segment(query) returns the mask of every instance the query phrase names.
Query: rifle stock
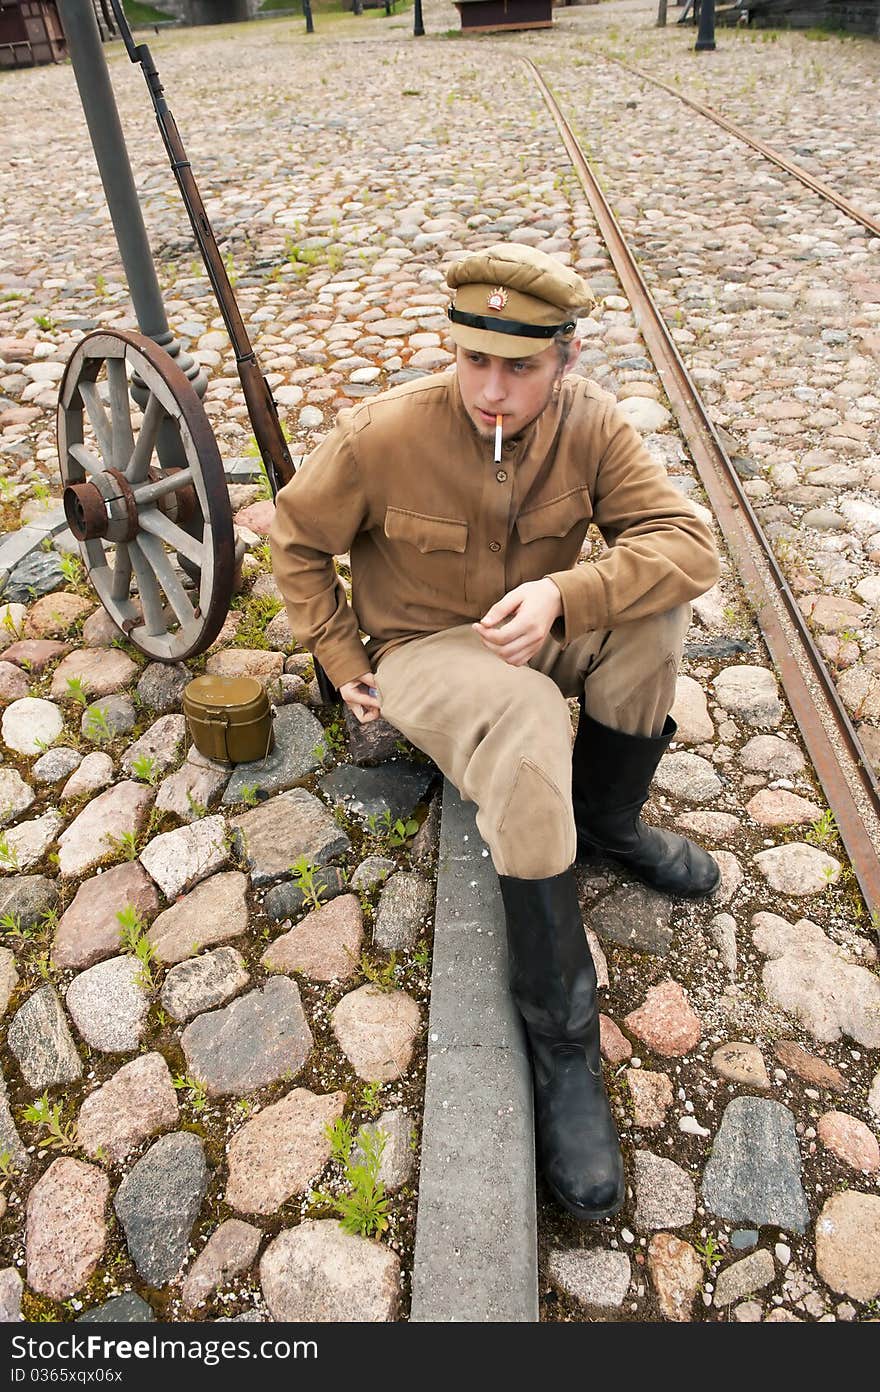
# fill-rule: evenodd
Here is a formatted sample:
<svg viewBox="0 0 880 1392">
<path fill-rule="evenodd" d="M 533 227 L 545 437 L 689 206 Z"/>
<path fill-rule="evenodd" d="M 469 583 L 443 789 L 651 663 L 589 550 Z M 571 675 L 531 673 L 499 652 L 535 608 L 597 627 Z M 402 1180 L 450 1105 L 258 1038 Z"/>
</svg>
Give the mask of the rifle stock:
<svg viewBox="0 0 880 1392">
<path fill-rule="evenodd" d="M 266 471 L 273 497 L 294 475 L 295 471 L 292 459 L 286 445 L 276 406 L 271 390 L 255 360 L 254 355 L 250 353 L 249 357 L 237 360 L 237 366 L 249 415 L 254 428 L 254 433 Z"/>
</svg>

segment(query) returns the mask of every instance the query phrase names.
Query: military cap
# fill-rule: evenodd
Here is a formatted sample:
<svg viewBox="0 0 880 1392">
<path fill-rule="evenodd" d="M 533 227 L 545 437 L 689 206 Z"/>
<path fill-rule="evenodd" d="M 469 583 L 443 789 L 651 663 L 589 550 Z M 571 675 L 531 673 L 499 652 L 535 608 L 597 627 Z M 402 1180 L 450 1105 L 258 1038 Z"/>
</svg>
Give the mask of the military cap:
<svg viewBox="0 0 880 1392">
<path fill-rule="evenodd" d="M 446 283 L 457 293 L 447 311 L 454 341 L 465 349 L 506 357 L 526 357 L 545 350 L 558 332 L 573 333 L 578 314 L 586 312 L 594 302 L 588 285 L 577 273 L 549 255 L 534 248 L 514 243 L 500 243 L 470 254 L 450 266 Z"/>
</svg>

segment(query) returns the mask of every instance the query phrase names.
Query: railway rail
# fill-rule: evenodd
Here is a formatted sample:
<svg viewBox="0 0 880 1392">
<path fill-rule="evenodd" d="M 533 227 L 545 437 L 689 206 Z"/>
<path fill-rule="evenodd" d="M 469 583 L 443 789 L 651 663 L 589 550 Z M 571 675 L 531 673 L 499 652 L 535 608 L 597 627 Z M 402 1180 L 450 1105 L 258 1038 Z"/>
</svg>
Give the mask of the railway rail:
<svg viewBox="0 0 880 1392">
<path fill-rule="evenodd" d="M 661 79 L 614 56 L 591 48 L 591 53 L 615 64 L 636 78 L 660 88 L 744 143 L 750 146 L 767 159 L 776 164 L 876 236 L 880 237 L 880 220 L 856 205 L 781 152 L 728 119 L 712 107 L 686 95 Z"/>
<path fill-rule="evenodd" d="M 776 667 L 869 910 L 880 911 L 880 788 L 825 664 L 706 409 L 598 181 L 556 99 L 536 65 L 529 59 L 522 60 L 551 113 L 585 193 L 698 471 Z"/>
</svg>

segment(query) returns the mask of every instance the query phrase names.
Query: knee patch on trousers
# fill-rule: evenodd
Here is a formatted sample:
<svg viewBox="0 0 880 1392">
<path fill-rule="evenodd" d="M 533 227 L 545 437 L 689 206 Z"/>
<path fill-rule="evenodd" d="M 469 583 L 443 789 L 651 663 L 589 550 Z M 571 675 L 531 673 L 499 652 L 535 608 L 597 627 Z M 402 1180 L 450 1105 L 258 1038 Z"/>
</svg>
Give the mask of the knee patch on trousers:
<svg viewBox="0 0 880 1392">
<path fill-rule="evenodd" d="M 571 799 L 562 792 L 532 760 L 523 757 L 520 761 L 497 823 L 497 833 L 491 827 L 479 828 L 490 845 L 496 870 L 501 874 L 524 879 L 541 878 L 561 873 L 573 863 L 576 851 L 576 834 Z"/>
<path fill-rule="evenodd" d="M 629 691 L 624 702 L 616 706 L 614 727 L 633 733 L 657 735 L 662 727 L 667 713 L 673 702 L 675 695 L 678 660 L 676 656 L 668 656 L 664 663 Z M 630 729 L 634 724 L 639 727 Z"/>
</svg>

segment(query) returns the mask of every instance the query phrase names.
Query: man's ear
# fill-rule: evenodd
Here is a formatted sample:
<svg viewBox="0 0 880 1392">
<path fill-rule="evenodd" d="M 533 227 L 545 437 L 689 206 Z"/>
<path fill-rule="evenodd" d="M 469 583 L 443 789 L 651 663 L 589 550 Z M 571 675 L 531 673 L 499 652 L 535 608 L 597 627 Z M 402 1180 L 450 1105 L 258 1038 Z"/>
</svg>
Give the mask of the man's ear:
<svg viewBox="0 0 880 1392">
<path fill-rule="evenodd" d="M 562 373 L 568 373 L 575 365 L 581 352 L 582 340 L 578 338 L 574 338 L 569 343 L 567 360 Z"/>
</svg>

